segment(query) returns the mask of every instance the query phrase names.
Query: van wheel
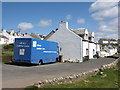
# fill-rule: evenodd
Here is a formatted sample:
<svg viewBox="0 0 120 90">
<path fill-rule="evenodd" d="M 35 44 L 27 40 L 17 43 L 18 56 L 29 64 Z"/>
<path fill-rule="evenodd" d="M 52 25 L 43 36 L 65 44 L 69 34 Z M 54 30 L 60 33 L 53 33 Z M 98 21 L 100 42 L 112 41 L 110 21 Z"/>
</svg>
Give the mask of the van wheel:
<svg viewBox="0 0 120 90">
<path fill-rule="evenodd" d="M 42 65 L 43 64 L 41 59 L 39 62 L 39 65 Z"/>
</svg>

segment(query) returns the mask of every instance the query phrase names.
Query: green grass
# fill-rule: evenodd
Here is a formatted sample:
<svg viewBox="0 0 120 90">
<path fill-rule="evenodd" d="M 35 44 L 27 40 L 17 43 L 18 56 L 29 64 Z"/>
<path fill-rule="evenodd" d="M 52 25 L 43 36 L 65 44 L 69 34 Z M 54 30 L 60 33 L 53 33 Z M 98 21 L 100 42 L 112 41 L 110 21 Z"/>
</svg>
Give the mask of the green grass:
<svg viewBox="0 0 120 90">
<path fill-rule="evenodd" d="M 9 50 L 8 51 L 4 51 L 2 52 L 2 56 L 13 56 L 13 54 L 14 52 Z"/>
<path fill-rule="evenodd" d="M 75 82 L 71 84 L 65 84 L 55 85 L 45 86 L 41 88 L 118 88 L 118 71 L 113 69 L 108 69 L 110 70 L 104 70 L 106 71 L 102 72 L 108 76 L 103 78 L 101 76 L 103 75 L 98 74 L 94 76 L 93 76 L 81 81 Z"/>
<path fill-rule="evenodd" d="M 40 87 L 42 88 L 120 88 L 120 87 L 118 87 L 118 77 L 120 74 L 119 72 L 118 74 L 118 67 L 120 67 L 120 62 L 115 68 L 109 69 L 103 71 L 103 75 L 102 76 L 99 72 L 97 75 L 89 77 L 81 81 L 77 81 L 70 84 L 70 83 L 65 84 L 53 85 L 46 86 Z M 29 86 L 29 88 L 38 88 L 34 86 L 33 86 Z M 101 77 L 106 74 L 108 76 L 105 77 Z"/>
<path fill-rule="evenodd" d="M 31 86 L 29 86 L 24 89 L 25 90 L 34 90 L 38 88 L 39 87 L 37 87 L 33 85 Z"/>
</svg>

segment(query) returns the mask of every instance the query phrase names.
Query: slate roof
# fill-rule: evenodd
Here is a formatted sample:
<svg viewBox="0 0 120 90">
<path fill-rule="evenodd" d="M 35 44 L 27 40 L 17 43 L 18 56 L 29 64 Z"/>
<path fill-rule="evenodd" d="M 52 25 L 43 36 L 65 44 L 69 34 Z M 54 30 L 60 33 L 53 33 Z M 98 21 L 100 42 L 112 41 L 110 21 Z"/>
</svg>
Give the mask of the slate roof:
<svg viewBox="0 0 120 90">
<path fill-rule="evenodd" d="M 100 40 L 108 41 L 108 39 L 104 38 L 100 38 Z"/>
<path fill-rule="evenodd" d="M 33 38 L 31 35 L 27 34 L 21 37 L 25 38 Z"/>
<path fill-rule="evenodd" d="M 79 35 L 82 34 L 82 35 L 85 34 L 85 28 L 79 28 L 73 31 L 73 32 Z"/>
<path fill-rule="evenodd" d="M 52 36 L 55 32 L 56 31 L 52 31 L 43 39 L 46 40 Z"/>
</svg>

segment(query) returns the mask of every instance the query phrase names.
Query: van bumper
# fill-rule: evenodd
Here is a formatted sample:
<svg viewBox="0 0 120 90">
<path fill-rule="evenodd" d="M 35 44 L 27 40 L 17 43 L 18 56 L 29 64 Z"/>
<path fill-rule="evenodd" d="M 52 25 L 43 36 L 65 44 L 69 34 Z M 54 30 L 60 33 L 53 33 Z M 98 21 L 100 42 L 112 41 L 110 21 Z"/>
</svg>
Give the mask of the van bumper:
<svg viewBox="0 0 120 90">
<path fill-rule="evenodd" d="M 31 63 L 31 61 L 29 60 L 15 60 L 14 58 L 13 62 L 22 63 Z"/>
</svg>

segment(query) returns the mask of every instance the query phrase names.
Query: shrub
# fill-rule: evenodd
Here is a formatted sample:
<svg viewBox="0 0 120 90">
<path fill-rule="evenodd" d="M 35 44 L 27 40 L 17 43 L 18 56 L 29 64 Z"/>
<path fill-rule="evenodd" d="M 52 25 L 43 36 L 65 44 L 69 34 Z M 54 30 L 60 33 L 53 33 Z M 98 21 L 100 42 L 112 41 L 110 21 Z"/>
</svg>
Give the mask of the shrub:
<svg viewBox="0 0 120 90">
<path fill-rule="evenodd" d="M 2 49 L 13 50 L 14 46 L 12 45 L 6 45 L 2 47 L 4 48 Z"/>
</svg>

